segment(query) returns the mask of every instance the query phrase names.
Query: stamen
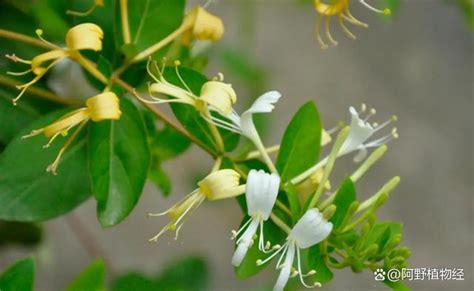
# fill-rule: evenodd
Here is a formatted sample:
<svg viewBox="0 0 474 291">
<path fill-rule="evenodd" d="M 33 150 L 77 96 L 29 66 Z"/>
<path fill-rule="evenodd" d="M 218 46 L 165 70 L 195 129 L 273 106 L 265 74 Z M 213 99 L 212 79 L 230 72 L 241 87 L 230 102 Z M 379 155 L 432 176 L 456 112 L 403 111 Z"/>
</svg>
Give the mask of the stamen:
<svg viewBox="0 0 474 291">
<path fill-rule="evenodd" d="M 202 7 L 202 8 L 207 9 L 209 6 L 210 5 L 214 3 L 218 3 L 218 0 L 207 0 L 203 6 Z"/>
<path fill-rule="evenodd" d="M 9 75 L 18 76 L 22 76 L 27 74 L 31 72 L 33 70 L 29 69 L 28 70 L 21 72 L 15 72 L 7 71 L 8 76 Z"/>
<path fill-rule="evenodd" d="M 367 107 L 365 103 L 362 103 L 361 106 L 361 111 L 360 112 L 362 113 L 366 111 Z"/>
<path fill-rule="evenodd" d="M 359 0 L 360 3 L 369 9 L 377 13 L 378 13 L 386 15 L 390 15 L 391 13 L 390 9 L 387 8 L 383 10 L 378 9 L 372 6 L 365 2 L 365 0 Z"/>
<path fill-rule="evenodd" d="M 321 284 L 319 282 L 315 282 L 311 285 L 308 284 L 304 281 L 304 277 L 309 276 L 308 274 L 310 274 L 312 270 L 305 275 L 304 276 L 301 270 L 301 265 L 300 250 L 301 249 L 297 248 L 297 261 L 298 271 L 301 284 L 307 288 L 311 288 L 319 286 L 320 288 Z M 313 275 L 315 273 L 314 271 Z"/>
<path fill-rule="evenodd" d="M 153 73 L 152 73 L 150 68 L 150 64 L 153 62 L 154 65 L 157 70 L 157 74 L 158 73 L 160 78 L 163 76 L 160 73 L 160 71 L 156 64 L 156 62 L 151 60 L 151 56 L 148 60 L 146 67 L 146 69 L 148 73 L 156 82 L 160 82 L 160 80 L 155 77 Z"/>
<path fill-rule="evenodd" d="M 149 239 L 149 242 L 157 242 L 159 237 L 167 231 L 171 229 L 171 224 L 167 224 L 166 226 L 162 228 L 158 234 L 153 237 Z"/>
<path fill-rule="evenodd" d="M 284 247 L 281 247 L 276 251 L 264 260 L 259 259 L 259 260 L 256 261 L 257 266 L 263 265 L 264 264 L 271 260 L 274 257 L 283 250 L 283 252 L 279 260 L 277 265 L 278 265 L 281 259 L 281 257 L 283 257 L 285 253 L 287 248 L 288 248 L 288 243 L 289 242 L 285 243 Z"/>
<path fill-rule="evenodd" d="M 232 230 L 232 232 L 233 238 L 230 239 L 235 239 L 240 233 L 246 229 L 248 225 L 252 222 L 252 218 L 251 218 L 247 220 L 244 224 L 238 231 Z M 238 243 L 238 242 L 239 241 L 235 242 Z M 235 236 L 234 234 L 235 232 Z"/>
<path fill-rule="evenodd" d="M 292 268 L 292 272 L 291 270 L 290 278 L 294 278 L 294 277 L 298 276 L 299 272 L 293 267 Z"/>
<path fill-rule="evenodd" d="M 328 46 L 323 40 L 320 33 L 321 26 L 322 16 L 317 18 L 315 28 L 316 38 L 320 45 L 321 49 L 327 49 L 328 47 Z"/>
<path fill-rule="evenodd" d="M 330 26 L 331 17 L 327 16 L 329 17 L 326 17 L 325 27 L 325 31 L 328 38 L 333 45 L 336 46 L 338 45 L 338 42 L 333 38 L 329 28 Z"/>
<path fill-rule="evenodd" d="M 346 34 L 351 38 L 355 40 L 356 38 L 356 37 L 347 27 L 344 23 L 344 19 L 340 14 L 338 17 L 338 21 L 341 27 Z"/>
<path fill-rule="evenodd" d="M 48 41 L 42 37 L 43 33 L 43 30 L 39 29 L 38 28 L 35 32 L 39 39 L 43 42 L 49 46 L 53 47 L 54 48 L 63 50 L 62 49 L 62 48 Z"/>
<path fill-rule="evenodd" d="M 14 62 L 18 62 L 26 64 L 31 64 L 31 61 L 23 59 L 18 57 L 14 54 L 10 55 L 6 54 L 5 57 L 13 61 Z"/>
<path fill-rule="evenodd" d="M 353 16 L 350 12 L 349 9 L 346 9 L 346 14 L 341 14 L 342 17 L 347 21 L 353 24 L 354 25 L 366 28 L 368 28 L 368 24 L 365 23 L 360 21 Z"/>
<path fill-rule="evenodd" d="M 175 70 L 178 77 L 183 86 L 184 86 L 189 93 L 194 94 L 192 91 L 185 82 L 183 78 L 181 76 L 179 72 L 179 70 L 178 68 L 181 64 L 182 63 L 178 60 L 177 60 L 173 63 L 175 63 Z"/>
<path fill-rule="evenodd" d="M 396 122 L 398 120 L 396 115 L 393 115 L 391 118 L 379 125 L 374 123 L 375 131 L 377 131 L 385 127 L 389 124 L 393 122 Z"/>
<path fill-rule="evenodd" d="M 373 116 L 376 114 L 376 110 L 375 108 L 371 108 L 369 112 L 369 115 L 368 113 L 364 120 L 366 122 Z"/>
</svg>

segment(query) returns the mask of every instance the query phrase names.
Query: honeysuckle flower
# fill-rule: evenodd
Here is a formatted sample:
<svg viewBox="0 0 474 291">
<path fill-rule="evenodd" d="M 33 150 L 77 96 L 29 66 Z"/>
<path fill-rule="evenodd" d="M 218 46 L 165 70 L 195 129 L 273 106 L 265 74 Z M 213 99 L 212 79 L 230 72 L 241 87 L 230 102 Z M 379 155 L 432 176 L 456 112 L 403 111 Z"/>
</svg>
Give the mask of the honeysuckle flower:
<svg viewBox="0 0 474 291">
<path fill-rule="evenodd" d="M 66 47 L 59 47 L 47 41 L 42 37 L 43 31 L 38 29 L 36 32 L 37 36 L 45 43 L 53 49 L 48 52 L 39 55 L 30 60 L 21 59 L 15 55 L 7 55 L 7 57 L 15 62 L 18 62 L 30 65 L 30 69 L 20 73 L 8 72 L 8 74 L 15 75 L 24 75 L 32 72 L 35 76 L 30 82 L 17 86 L 20 91 L 19 95 L 12 100 L 15 105 L 28 88 L 41 79 L 52 67 L 65 58 L 68 57 L 82 63 L 84 61 L 79 52 L 81 50 L 87 50 L 100 51 L 102 47 L 103 30 L 98 26 L 91 23 L 85 23 L 74 26 L 67 32 L 65 40 Z M 50 64 L 45 65 L 48 61 Z"/>
<path fill-rule="evenodd" d="M 71 10 L 67 10 L 66 13 L 66 14 L 83 17 L 90 15 L 97 7 L 103 7 L 104 5 L 104 0 L 94 0 L 94 2 L 93 4 L 87 11 L 81 12 Z"/>
<path fill-rule="evenodd" d="M 381 130 L 398 119 L 395 115 L 381 124 L 375 123 L 370 123 L 369 120 L 376 112 L 375 108 L 370 109 L 368 114 L 363 118 L 359 114 L 367 112 L 367 106 L 363 103 L 359 113 L 354 107 L 350 107 L 349 111 L 351 115 L 351 120 L 350 129 L 347 137 L 342 144 L 337 154 L 337 158 L 353 152 L 358 152 L 354 157 L 354 162 L 361 162 L 367 155 L 368 151 L 367 149 L 381 146 L 398 137 L 397 129 L 393 128 L 389 133 L 379 138 L 372 140 L 369 139 L 377 132 Z M 330 156 L 326 156 L 315 165 L 298 176 L 293 179 L 292 183 L 297 184 L 303 181 L 313 173 L 325 166 Z"/>
<path fill-rule="evenodd" d="M 360 112 L 357 111 L 354 107 L 350 107 L 349 111 L 351 115 L 351 122 L 349 134 L 339 150 L 338 157 L 355 151 L 359 151 L 354 158 L 354 162 L 360 162 L 366 157 L 368 148 L 377 147 L 386 143 L 395 138 L 398 138 L 398 134 L 396 128 L 393 128 L 389 134 L 377 139 L 369 141 L 369 138 L 374 134 L 388 125 L 392 122 L 397 120 L 397 116 L 393 116 L 389 119 L 381 124 L 374 123 L 370 124 L 369 119 L 377 112 L 373 107 L 365 117 L 361 118 L 360 113 L 364 113 L 366 110 L 365 104 L 363 104 Z"/>
<path fill-rule="evenodd" d="M 178 239 L 179 232 L 185 221 L 192 212 L 194 211 L 207 199 L 211 201 L 216 200 L 234 197 L 243 194 L 245 191 L 245 185 L 240 185 L 239 181 L 240 176 L 236 171 L 229 169 L 223 169 L 211 173 L 198 183 L 198 188 L 193 191 L 166 211 L 154 214 L 150 212 L 149 216 L 159 216 L 168 215 L 171 221 L 161 229 L 159 233 L 148 241 L 157 241 L 160 236 L 169 230 L 175 230 L 175 239 Z"/>
<path fill-rule="evenodd" d="M 224 31 L 224 26 L 222 20 L 218 17 L 210 13 L 200 6 L 195 6 L 188 12 L 180 26 L 174 31 L 157 43 L 139 53 L 130 60 L 130 63 L 135 63 L 144 60 L 151 55 L 170 43 L 178 37 L 182 35 L 182 42 L 186 45 L 190 45 L 193 40 L 216 42 L 222 38 Z"/>
<path fill-rule="evenodd" d="M 258 260 L 256 265 L 261 265 L 266 263 L 278 254 L 281 253 L 280 257 L 277 263 L 276 268 L 281 270 L 273 291 L 282 291 L 286 285 L 290 276 L 295 276 L 299 275 L 300 280 L 303 285 L 308 288 L 319 286 L 321 286 L 320 282 L 315 282 L 311 285 L 309 285 L 304 281 L 304 277 L 316 274 L 316 270 L 311 270 L 305 274 L 303 274 L 301 266 L 301 260 L 300 249 L 306 249 L 317 244 L 327 238 L 332 231 L 333 225 L 325 219 L 318 209 L 312 208 L 307 211 L 298 221 L 288 235 L 285 244 L 267 258 L 264 260 Z M 293 269 L 295 255 L 297 260 L 296 268 Z"/>
<path fill-rule="evenodd" d="M 232 259 L 232 264 L 236 267 L 240 265 L 248 250 L 253 245 L 253 238 L 259 227 L 260 229 L 258 248 L 262 251 L 266 251 L 263 232 L 263 223 L 269 218 L 277 197 L 280 183 L 280 178 L 277 173 L 268 174 L 261 170 L 251 170 L 248 175 L 246 187 L 247 214 L 251 217 L 238 231 L 233 231 L 233 238 L 237 238 L 238 234 L 243 233 L 236 241 L 237 247 Z"/>
<path fill-rule="evenodd" d="M 182 38 L 184 44 L 190 44 L 193 39 L 202 40 L 217 41 L 221 39 L 224 33 L 224 26 L 222 20 L 218 17 L 210 13 L 203 8 L 199 6 L 194 6 L 189 12 L 186 16 L 183 22 L 183 27 L 186 28 Z"/>
<path fill-rule="evenodd" d="M 52 164 L 48 166 L 47 171 L 56 174 L 56 170 L 59 164 L 61 157 L 69 145 L 83 126 L 90 120 L 97 122 L 104 120 L 116 120 L 120 119 L 121 114 L 118 97 L 112 92 L 106 92 L 90 98 L 86 100 L 86 107 L 80 108 L 69 113 L 63 116 L 51 124 L 43 128 L 34 130 L 29 134 L 22 137 L 27 138 L 41 134 L 42 134 L 49 139 L 48 143 L 43 147 L 48 148 L 59 135 L 67 136 L 69 131 L 74 127 L 78 126 L 75 132 L 60 150 L 56 158 Z"/>
<path fill-rule="evenodd" d="M 343 31 L 351 38 L 356 39 L 356 37 L 348 28 L 345 24 L 346 21 L 351 24 L 362 27 L 369 27 L 366 23 L 360 21 L 352 15 L 349 9 L 350 0 L 314 0 L 314 5 L 315 9 L 320 15 L 317 20 L 316 25 L 316 36 L 321 48 L 326 49 L 328 46 L 321 36 L 321 24 L 324 19 L 325 23 L 325 27 L 324 30 L 327 38 L 332 45 L 337 45 L 338 43 L 333 37 L 330 31 L 330 23 L 332 17 L 337 17 L 337 20 Z M 390 10 L 388 9 L 381 10 L 373 7 L 364 0 L 359 0 L 357 1 L 370 10 L 385 15 L 390 15 Z"/>
<path fill-rule="evenodd" d="M 229 115 L 221 114 L 226 118 L 222 118 L 214 116 L 204 117 L 210 122 L 220 127 L 244 136 L 251 140 L 259 151 L 266 162 L 269 167 L 270 165 L 272 171 L 275 172 L 273 164 L 261 140 L 253 121 L 253 114 L 258 113 L 268 113 L 274 110 L 274 105 L 280 99 L 281 95 L 278 91 L 269 91 L 258 97 L 250 107 L 239 116 L 237 112 L 234 109 Z"/>
<path fill-rule="evenodd" d="M 176 73 L 182 84 L 185 89 L 182 88 L 168 82 L 163 76 L 164 66 L 161 70 L 156 67 L 157 75 L 156 77 L 152 72 L 150 66 L 151 62 L 148 63 L 147 68 L 148 72 L 155 82 L 148 86 L 151 100 L 142 99 L 138 96 L 136 96 L 145 102 L 158 104 L 165 103 L 180 103 L 190 105 L 194 107 L 203 115 L 209 115 L 207 110 L 215 111 L 223 115 L 226 115 L 232 113 L 232 105 L 236 102 L 237 98 L 236 94 L 231 85 L 224 83 L 222 75 L 219 79 L 209 81 L 203 84 L 201 91 L 199 96 L 195 95 L 189 88 L 182 78 L 179 72 L 178 67 L 180 63 L 178 60 L 175 64 Z M 173 97 L 175 97 L 166 99 L 155 96 L 154 94 L 161 94 Z"/>
</svg>

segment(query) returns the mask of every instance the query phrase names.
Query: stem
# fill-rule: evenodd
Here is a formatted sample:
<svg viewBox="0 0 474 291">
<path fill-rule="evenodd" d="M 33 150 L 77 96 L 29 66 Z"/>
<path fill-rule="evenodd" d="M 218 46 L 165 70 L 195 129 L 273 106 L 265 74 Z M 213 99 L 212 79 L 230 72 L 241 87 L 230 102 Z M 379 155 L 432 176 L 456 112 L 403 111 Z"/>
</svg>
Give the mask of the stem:
<svg viewBox="0 0 474 291">
<path fill-rule="evenodd" d="M 76 217 L 74 213 L 70 213 L 70 214 L 64 217 L 64 219 L 67 225 L 74 234 L 78 240 L 82 245 L 91 258 L 101 257 L 103 259 L 111 273 L 115 273 L 113 264 L 108 256 L 105 251 L 95 239 L 95 236 L 89 233 L 78 217 Z"/>
<path fill-rule="evenodd" d="M 244 161 L 260 157 L 261 156 L 261 152 L 257 150 L 256 150 L 248 153 L 246 157 L 238 161 Z M 274 153 L 279 151 L 280 147 L 280 144 L 265 148 L 265 151 L 269 154 Z"/>
<path fill-rule="evenodd" d="M 289 226 L 285 223 L 277 216 L 273 213 L 271 213 L 270 216 L 271 220 L 278 226 L 288 234 L 292 231 L 291 230 Z"/>
<path fill-rule="evenodd" d="M 366 172 L 366 171 L 370 169 L 371 166 L 383 156 L 387 149 L 387 145 L 382 145 L 375 150 L 363 163 L 350 177 L 351 179 L 354 183 L 358 181 Z"/>
<path fill-rule="evenodd" d="M 341 147 L 347 137 L 349 133 L 350 129 L 349 127 L 344 127 L 338 135 L 331 151 L 328 158 L 328 161 L 324 169 L 324 173 L 316 191 L 312 197 L 310 201 L 306 210 L 315 207 L 324 189 L 324 185 L 325 185 L 332 170 L 338 154 Z M 298 177 L 294 179 L 297 180 Z"/>
<path fill-rule="evenodd" d="M 225 151 L 224 148 L 224 143 L 221 135 L 217 128 L 213 123 L 209 122 L 207 122 L 208 126 L 215 141 L 219 152 L 222 153 Z M 208 105 L 204 105 L 203 114 L 209 119 L 211 119 L 211 115 L 207 106 Z"/>
<path fill-rule="evenodd" d="M 279 200 L 276 200 L 275 205 L 277 206 L 283 211 L 291 217 L 292 215 L 291 211 L 290 210 L 284 203 Z"/>
<path fill-rule="evenodd" d="M 158 51 L 159 50 L 163 47 L 170 43 L 177 37 L 184 32 L 190 28 L 190 24 L 188 23 L 183 23 L 180 27 L 164 38 L 157 43 L 149 47 L 136 55 L 130 61 L 130 63 L 136 63 L 146 59 L 151 55 Z"/>
<path fill-rule="evenodd" d="M 216 159 L 211 171 L 211 172 L 215 172 L 219 170 L 222 163 L 223 156 L 222 158 L 222 156 L 218 156 Z"/>
<path fill-rule="evenodd" d="M 38 39 L 28 36 L 14 32 L 2 29 L 0 29 L 0 37 L 1 37 L 21 42 L 35 46 L 47 49 L 51 49 L 55 47 L 53 47 L 43 42 Z"/>
<path fill-rule="evenodd" d="M 28 89 L 28 94 L 61 104 L 69 106 L 77 106 L 81 104 L 78 102 L 74 102 L 76 101 L 71 98 L 62 98 L 47 90 L 30 86 Z M 21 83 L 15 80 L 5 76 L 0 75 L 0 85 L 2 85 L 13 88 L 17 88 L 15 87 L 22 84 Z"/>
<path fill-rule="evenodd" d="M 120 0 L 121 21 L 122 27 L 123 39 L 125 44 L 129 44 L 131 42 L 131 38 L 129 25 L 128 16 L 128 11 L 127 0 Z"/>
<path fill-rule="evenodd" d="M 108 81 L 108 78 L 104 75 L 96 68 L 95 64 L 90 61 L 84 57 L 78 52 L 78 53 L 71 55 L 71 58 L 78 62 L 78 63 L 92 75 L 101 82 L 107 85 Z"/>
</svg>

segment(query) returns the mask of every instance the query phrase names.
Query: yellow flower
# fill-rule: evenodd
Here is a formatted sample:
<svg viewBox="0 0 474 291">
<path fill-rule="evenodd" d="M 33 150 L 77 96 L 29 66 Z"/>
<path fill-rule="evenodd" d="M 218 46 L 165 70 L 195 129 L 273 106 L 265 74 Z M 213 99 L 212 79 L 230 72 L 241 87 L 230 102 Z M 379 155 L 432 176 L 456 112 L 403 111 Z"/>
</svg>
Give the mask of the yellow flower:
<svg viewBox="0 0 474 291">
<path fill-rule="evenodd" d="M 71 10 L 67 10 L 66 13 L 66 14 L 83 17 L 90 15 L 97 7 L 103 7 L 104 5 L 104 1 L 102 0 L 94 0 L 94 2 L 93 4 L 87 11 L 83 12 L 79 12 Z"/>
<path fill-rule="evenodd" d="M 231 169 L 223 169 L 211 173 L 198 183 L 198 188 L 196 189 L 186 196 L 180 201 L 164 212 L 155 214 L 149 214 L 149 216 L 159 216 L 168 215 L 171 221 L 165 226 L 161 230 L 157 235 L 150 239 L 150 241 L 157 241 L 162 234 L 169 230 L 175 230 L 175 239 L 178 239 L 179 232 L 185 221 L 191 213 L 199 207 L 203 201 L 207 199 L 212 201 L 221 199 L 230 198 L 243 194 L 245 191 L 245 185 L 240 185 L 240 175 L 235 171 Z"/>
<path fill-rule="evenodd" d="M 320 29 L 321 31 L 321 22 L 325 19 L 325 33 L 327 38 L 332 45 L 336 46 L 338 43 L 332 36 L 330 29 L 330 23 L 333 16 L 337 18 L 339 24 L 344 32 L 351 38 L 356 39 L 356 37 L 347 27 L 344 22 L 346 21 L 351 24 L 362 27 L 369 27 L 366 23 L 360 21 L 352 15 L 349 9 L 349 0 L 314 0 L 314 5 L 315 9 L 320 15 L 317 20 L 316 25 L 316 36 L 321 48 L 326 49 L 328 46 L 321 36 Z M 390 11 L 389 9 L 379 10 L 370 5 L 363 0 L 359 0 L 360 3 L 370 10 L 380 14 L 389 15 Z"/>
<path fill-rule="evenodd" d="M 67 32 L 65 41 L 66 43 L 66 47 L 59 47 L 49 42 L 42 38 L 43 30 L 37 30 L 36 33 L 42 41 L 52 48 L 52 50 L 48 52 L 39 55 L 30 60 L 21 59 L 15 55 L 7 55 L 7 57 L 15 62 L 18 62 L 30 65 L 30 69 L 26 71 L 18 73 L 8 72 L 8 74 L 15 75 L 24 75 L 31 72 L 36 75 L 30 82 L 17 86 L 21 91 L 17 97 L 12 100 L 15 105 L 17 102 L 29 87 L 41 79 L 48 71 L 50 69 L 64 58 L 68 57 L 77 61 L 80 63 L 85 62 L 84 58 L 79 53 L 80 50 L 87 50 L 100 51 L 102 47 L 103 30 L 98 26 L 91 23 L 84 23 L 73 27 Z M 50 64 L 45 65 L 48 61 Z"/>
<path fill-rule="evenodd" d="M 185 29 L 185 33 L 183 35 L 183 43 L 187 45 L 191 43 L 193 39 L 214 41 L 217 41 L 221 39 L 224 33 L 224 26 L 222 20 L 218 17 L 210 13 L 203 8 L 199 6 L 194 6 L 189 12 L 184 19 L 182 27 Z"/>
<path fill-rule="evenodd" d="M 56 170 L 62 155 L 70 144 L 74 139 L 85 124 L 90 120 L 96 122 L 104 120 L 116 120 L 120 119 L 121 113 L 119 106 L 119 98 L 112 92 L 106 92 L 90 98 L 86 102 L 86 107 L 80 108 L 69 113 L 61 117 L 56 121 L 46 127 L 34 130 L 29 134 L 22 137 L 24 138 L 28 138 L 42 133 L 49 141 L 44 147 L 49 147 L 54 140 L 60 135 L 64 136 L 68 135 L 69 130 L 74 127 L 79 126 L 76 130 L 60 150 L 56 158 L 52 164 L 48 166 L 47 171 L 56 174 Z"/>
<path fill-rule="evenodd" d="M 158 76 L 154 76 L 150 69 L 151 62 L 149 62 L 147 67 L 150 75 L 156 82 L 149 85 L 149 91 L 151 100 L 142 99 L 138 96 L 136 96 L 145 102 L 158 104 L 165 103 L 181 103 L 190 105 L 196 108 L 205 118 L 209 118 L 207 112 L 208 110 L 215 111 L 223 115 L 228 115 L 234 111 L 232 105 L 236 103 L 237 97 L 235 92 L 230 84 L 224 83 L 222 74 L 219 74 L 219 78 L 204 83 L 201 89 L 200 96 L 195 95 L 184 81 L 181 76 L 178 69 L 179 61 L 175 62 L 176 74 L 183 85 L 184 89 L 168 82 L 163 75 L 164 67 L 160 70 L 154 62 Z M 165 99 L 152 95 L 154 94 L 160 94 L 174 97 Z"/>
</svg>

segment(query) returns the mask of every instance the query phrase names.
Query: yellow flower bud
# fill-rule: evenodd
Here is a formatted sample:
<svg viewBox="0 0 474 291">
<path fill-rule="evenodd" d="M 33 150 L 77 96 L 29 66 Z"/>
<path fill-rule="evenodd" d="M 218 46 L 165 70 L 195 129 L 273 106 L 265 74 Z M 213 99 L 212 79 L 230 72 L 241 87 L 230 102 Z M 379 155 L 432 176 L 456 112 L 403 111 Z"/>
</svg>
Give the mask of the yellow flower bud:
<svg viewBox="0 0 474 291">
<path fill-rule="evenodd" d="M 203 8 L 199 6 L 195 6 L 186 16 L 184 20 L 183 25 L 190 27 L 188 31 L 183 35 L 183 42 L 188 45 L 193 39 L 214 41 L 218 41 L 222 38 L 224 31 L 224 26 L 222 20 L 218 17 L 210 13 Z"/>
<path fill-rule="evenodd" d="M 102 48 L 102 40 L 104 35 L 101 28 L 95 24 L 91 23 L 83 23 L 70 28 L 66 35 L 66 43 L 67 47 L 71 50 L 78 50 L 89 49 L 95 51 L 100 51 Z"/>
<path fill-rule="evenodd" d="M 239 185 L 240 176 L 237 172 L 231 169 L 223 169 L 210 174 L 198 183 L 199 191 L 203 194 L 210 200 L 215 200 L 227 198 L 234 197 L 243 193 L 245 189 Z"/>
<path fill-rule="evenodd" d="M 319 169 L 309 176 L 307 179 L 300 183 L 295 186 L 296 190 L 300 194 L 300 198 L 304 201 L 309 195 L 315 192 L 321 182 L 324 173 L 324 169 Z M 331 188 L 330 182 L 328 181 L 327 180 L 324 186 L 324 191 L 329 191 Z"/>
<path fill-rule="evenodd" d="M 199 98 L 215 108 L 216 110 L 225 115 L 231 114 L 233 109 L 232 107 L 235 103 L 237 99 L 236 94 L 231 85 L 218 81 L 208 81 L 203 85 L 201 89 L 201 93 Z"/>
</svg>

